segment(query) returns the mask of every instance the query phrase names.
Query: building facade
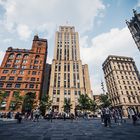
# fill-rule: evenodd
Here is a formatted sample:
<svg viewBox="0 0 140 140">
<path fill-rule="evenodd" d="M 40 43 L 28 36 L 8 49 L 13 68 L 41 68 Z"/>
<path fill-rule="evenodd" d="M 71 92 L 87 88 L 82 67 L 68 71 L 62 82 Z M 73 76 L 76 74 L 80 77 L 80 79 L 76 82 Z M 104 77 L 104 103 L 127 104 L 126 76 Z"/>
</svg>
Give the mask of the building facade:
<svg viewBox="0 0 140 140">
<path fill-rule="evenodd" d="M 129 29 L 136 44 L 140 52 L 140 14 L 137 13 L 135 9 L 134 11 L 133 9 L 134 17 L 131 17 L 133 18 L 129 21 L 126 21 L 126 23 Z"/>
<path fill-rule="evenodd" d="M 108 92 L 108 95 L 111 101 L 113 107 L 118 107 L 122 109 L 125 116 L 129 115 L 128 114 L 128 107 L 132 107 L 134 108 L 136 112 L 140 112 L 140 78 L 139 73 L 136 66 L 134 61 L 131 57 L 117 56 L 108 56 L 108 57 L 103 64 L 103 69 L 106 83 Z"/>
<path fill-rule="evenodd" d="M 42 93 L 43 84 L 44 76 L 44 71 L 46 63 L 47 51 L 47 47 L 48 47 L 46 39 L 42 39 L 40 38 L 36 35 L 37 36 L 34 36 L 33 42 L 31 50 L 23 49 L 18 49 L 10 47 L 7 50 L 1 65 L 0 70 L 0 91 L 6 93 L 6 97 L 1 106 L 3 110 L 8 111 L 12 105 L 12 101 L 15 92 L 19 91 L 21 95 L 25 96 L 28 92 L 32 92 L 36 94 L 36 99 L 39 100 Z"/>
<path fill-rule="evenodd" d="M 71 112 L 75 113 L 74 112 L 75 107 L 78 103 L 78 100 L 79 94 L 88 94 L 91 98 L 91 90 L 89 77 L 88 70 L 88 66 L 86 65 L 82 65 L 82 62 L 80 58 L 79 41 L 79 39 L 78 32 L 75 32 L 75 28 L 72 26 L 60 26 L 58 31 L 56 32 L 55 37 L 55 41 L 54 58 L 52 62 L 51 73 L 50 83 L 49 94 L 51 98 L 53 101 L 53 108 L 59 112 L 63 112 L 64 101 L 64 97 L 65 98 L 71 101 L 72 107 Z"/>
</svg>

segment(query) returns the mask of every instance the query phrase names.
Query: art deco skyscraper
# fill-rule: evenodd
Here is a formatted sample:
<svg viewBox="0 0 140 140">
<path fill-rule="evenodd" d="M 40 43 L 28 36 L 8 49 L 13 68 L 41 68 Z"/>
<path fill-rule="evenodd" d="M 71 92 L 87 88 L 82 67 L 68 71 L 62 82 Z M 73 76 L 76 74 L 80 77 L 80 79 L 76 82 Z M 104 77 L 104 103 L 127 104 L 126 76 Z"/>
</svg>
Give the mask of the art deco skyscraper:
<svg viewBox="0 0 140 140">
<path fill-rule="evenodd" d="M 133 18 L 129 21 L 126 21 L 126 23 L 129 29 L 136 44 L 140 52 L 140 14 L 137 13 L 135 9 L 134 11 L 133 9 L 134 17 L 131 17 Z"/>
<path fill-rule="evenodd" d="M 84 64 L 82 67 L 82 63 L 80 59 L 79 40 L 78 32 L 75 32 L 75 28 L 72 26 L 60 26 L 58 31 L 56 32 L 55 39 L 55 43 L 54 58 L 52 62 L 51 75 L 49 93 L 50 96 L 53 101 L 53 108 L 57 110 L 59 112 L 63 112 L 64 98 L 69 99 L 72 105 L 72 109 L 71 112 L 74 112 L 75 106 L 77 105 L 78 101 L 79 94 L 88 94 L 90 98 L 91 96 L 91 90 L 89 77 L 88 70 L 88 66 Z"/>
<path fill-rule="evenodd" d="M 103 69 L 105 77 L 107 87 L 108 91 L 108 95 L 112 103 L 112 106 L 117 108 L 121 108 L 122 109 L 125 116 L 129 115 L 128 114 L 128 107 L 133 107 L 137 113 L 140 112 L 140 80 L 139 73 L 135 64 L 134 60 L 130 57 L 119 56 L 115 56 L 111 55 L 112 56 L 108 56 L 108 57 L 103 64 Z"/>
</svg>

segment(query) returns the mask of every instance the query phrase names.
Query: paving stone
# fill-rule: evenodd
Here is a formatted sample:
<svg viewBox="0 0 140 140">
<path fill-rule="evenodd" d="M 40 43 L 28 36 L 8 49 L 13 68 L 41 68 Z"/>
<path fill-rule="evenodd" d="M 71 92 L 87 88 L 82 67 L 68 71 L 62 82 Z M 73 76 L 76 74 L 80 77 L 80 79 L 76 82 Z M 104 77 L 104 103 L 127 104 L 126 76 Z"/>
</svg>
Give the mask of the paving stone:
<svg viewBox="0 0 140 140">
<path fill-rule="evenodd" d="M 89 120 L 89 121 L 81 119 L 80 120 L 72 122 L 69 120 L 64 121 L 62 120 L 53 120 L 53 122 L 52 123 L 48 121 L 44 120 L 40 120 L 40 122 L 24 121 L 20 124 L 14 123 L 16 124 L 11 124 L 7 122 L 1 122 L 0 125 L 0 140 L 15 140 L 13 139 L 20 140 L 140 140 L 140 125 L 138 124 L 135 126 L 133 126 L 131 121 L 129 120 L 125 123 L 119 126 L 113 123 L 111 128 L 105 127 L 102 125 L 99 119 Z"/>
</svg>

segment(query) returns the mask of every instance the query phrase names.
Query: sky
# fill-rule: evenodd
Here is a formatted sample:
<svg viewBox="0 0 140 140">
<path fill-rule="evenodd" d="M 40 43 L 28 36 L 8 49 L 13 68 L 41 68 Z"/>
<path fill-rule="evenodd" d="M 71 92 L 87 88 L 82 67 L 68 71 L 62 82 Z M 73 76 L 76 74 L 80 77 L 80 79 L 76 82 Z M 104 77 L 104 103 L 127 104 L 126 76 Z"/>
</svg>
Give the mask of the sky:
<svg viewBox="0 0 140 140">
<path fill-rule="evenodd" d="M 93 91 L 93 94 L 98 94 L 102 93 L 101 86 L 101 81 L 105 81 L 103 72 L 102 67 L 102 63 L 104 62 L 108 55 L 116 55 L 132 57 L 135 61 L 138 69 L 140 72 L 140 66 L 139 61 L 140 57 L 140 53 L 138 50 L 126 25 L 125 20 L 130 20 L 133 15 L 132 9 L 136 9 L 140 14 L 140 0 L 23 0 L 25 1 L 17 0 L 0 0 L 0 63 L 2 62 L 6 49 L 11 46 L 15 48 L 31 49 L 33 37 L 36 34 L 38 34 L 40 38 L 48 39 L 48 55 L 47 62 L 51 64 L 53 58 L 54 48 L 54 43 L 55 33 L 58 29 L 60 25 L 66 25 L 75 26 L 76 31 L 79 32 L 79 37 L 80 51 L 81 59 L 83 64 L 88 64 L 92 91 Z"/>
</svg>

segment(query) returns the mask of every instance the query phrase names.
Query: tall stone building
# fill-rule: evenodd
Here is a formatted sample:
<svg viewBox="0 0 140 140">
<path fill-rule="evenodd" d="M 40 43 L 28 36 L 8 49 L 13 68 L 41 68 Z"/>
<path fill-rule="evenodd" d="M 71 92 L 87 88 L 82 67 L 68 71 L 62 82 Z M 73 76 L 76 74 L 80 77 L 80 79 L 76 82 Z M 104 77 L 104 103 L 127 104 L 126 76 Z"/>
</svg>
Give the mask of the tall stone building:
<svg viewBox="0 0 140 140">
<path fill-rule="evenodd" d="M 72 109 L 71 112 L 75 113 L 74 112 L 75 107 L 78 103 L 78 100 L 79 94 L 88 94 L 90 98 L 91 96 L 91 90 L 89 77 L 88 70 L 88 66 L 86 65 L 82 65 L 82 63 L 80 59 L 79 40 L 78 32 L 75 32 L 75 28 L 72 26 L 60 26 L 58 31 L 56 32 L 55 39 L 55 43 L 54 58 L 52 62 L 50 83 L 49 94 L 51 98 L 53 101 L 53 108 L 57 110 L 58 112 L 62 112 L 64 108 L 63 109 L 64 103 L 64 98 L 69 99 L 72 105 Z"/>
<path fill-rule="evenodd" d="M 111 100 L 112 104 L 112 106 L 121 108 L 122 109 L 125 116 L 129 115 L 128 114 L 128 107 L 133 107 L 137 113 L 138 112 L 140 111 L 140 80 L 139 73 L 137 69 L 134 61 L 131 57 L 117 56 L 110 55 L 105 61 L 102 66 L 103 66 L 103 70 L 104 72 L 106 83 L 108 91 L 108 95 Z"/>
<path fill-rule="evenodd" d="M 135 9 L 134 11 L 133 9 L 134 17 L 131 17 L 133 18 L 129 21 L 126 21 L 126 23 L 129 29 L 136 44 L 140 52 L 140 14 L 137 13 Z"/>
<path fill-rule="evenodd" d="M 47 51 L 48 44 L 47 46 L 47 41 L 46 39 L 42 39 L 40 38 L 36 35 L 33 40 L 32 49 L 30 50 L 24 49 L 20 49 L 9 47 L 7 50 L 1 65 L 0 70 L 0 91 L 6 93 L 7 98 L 3 101 L 1 106 L 3 110 L 8 111 L 13 104 L 12 100 L 16 91 L 19 91 L 21 95 L 25 95 L 29 92 L 34 92 L 32 93 L 36 94 L 36 98 L 38 101 L 42 93 L 43 88 L 44 72 L 45 67 L 46 63 Z"/>
</svg>

